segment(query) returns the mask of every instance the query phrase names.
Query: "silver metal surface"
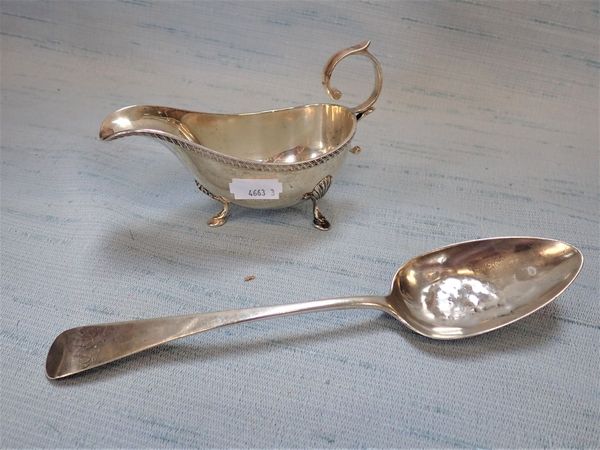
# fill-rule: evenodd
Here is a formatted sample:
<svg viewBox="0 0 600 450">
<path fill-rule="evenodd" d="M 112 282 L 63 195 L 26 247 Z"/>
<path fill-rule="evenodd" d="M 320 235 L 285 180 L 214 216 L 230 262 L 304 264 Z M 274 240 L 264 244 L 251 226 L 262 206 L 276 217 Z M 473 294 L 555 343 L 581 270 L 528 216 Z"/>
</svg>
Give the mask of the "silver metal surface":
<svg viewBox="0 0 600 450">
<path fill-rule="evenodd" d="M 308 199 L 312 200 L 313 206 L 313 224 L 315 228 L 322 230 L 328 230 L 330 227 L 330 223 L 325 217 L 320 210 L 317 203 L 319 199 L 323 197 L 327 192 L 332 182 L 332 178 L 329 174 L 319 182 L 313 189 L 310 193 L 305 194 L 304 199 Z"/>
<path fill-rule="evenodd" d="M 571 245 L 555 240 L 526 237 L 510 237 L 469 241 L 442 248 L 410 260 L 397 271 L 393 281 L 391 293 L 386 296 L 352 297 L 283 305 L 78 327 L 63 332 L 56 338 L 49 351 L 46 363 L 46 375 L 52 379 L 63 378 L 110 362 L 170 341 L 220 327 L 255 320 L 301 313 L 352 308 L 373 308 L 386 312 L 419 334 L 436 339 L 458 339 L 477 335 L 497 329 L 529 315 L 554 300 L 575 278 L 582 267 L 583 257 L 580 251 Z"/>
<path fill-rule="evenodd" d="M 359 118 L 372 111 L 382 87 L 381 67 L 377 60 L 368 50 L 369 41 L 336 53 L 325 65 L 323 83 L 332 97 L 338 99 L 342 94 L 329 86 L 330 77 L 339 61 L 351 55 L 365 55 L 372 61 L 375 69 L 375 87 L 369 99 L 355 108 L 323 103 L 276 110 L 241 114 L 217 114 L 189 111 L 159 106 L 129 106 L 109 114 L 102 123 L 99 134 L 100 138 L 107 141 L 129 136 L 141 135 L 159 139 L 188 167 L 200 185 L 214 198 L 223 199 L 227 214 L 221 213 L 209 222 L 212 227 L 226 223 L 229 203 L 251 208 L 270 209 L 287 207 L 300 203 L 324 177 L 335 175 L 349 149 Z M 229 186 L 233 179 L 275 179 L 282 184 L 283 190 L 278 198 L 260 199 L 236 199 Z"/>
<path fill-rule="evenodd" d="M 207 195 L 214 200 L 219 201 L 222 205 L 222 210 L 218 213 L 209 219 L 207 223 L 210 227 L 217 227 L 221 226 L 227 222 L 230 212 L 230 203 L 224 198 L 213 194 L 196 180 L 195 181 L 197 188 L 198 186 L 199 191 Z"/>
<path fill-rule="evenodd" d="M 351 108 L 352 112 L 360 118 L 374 111 L 374 105 L 381 93 L 383 81 L 382 73 L 379 61 L 368 51 L 371 41 L 364 41 L 350 48 L 340 51 L 332 56 L 325 65 L 322 82 L 331 98 L 338 101 L 342 96 L 342 92 L 330 85 L 330 79 L 337 64 L 346 57 L 353 55 L 363 55 L 367 57 L 372 61 L 374 69 L 375 82 L 373 90 L 369 98 L 358 106 Z"/>
</svg>

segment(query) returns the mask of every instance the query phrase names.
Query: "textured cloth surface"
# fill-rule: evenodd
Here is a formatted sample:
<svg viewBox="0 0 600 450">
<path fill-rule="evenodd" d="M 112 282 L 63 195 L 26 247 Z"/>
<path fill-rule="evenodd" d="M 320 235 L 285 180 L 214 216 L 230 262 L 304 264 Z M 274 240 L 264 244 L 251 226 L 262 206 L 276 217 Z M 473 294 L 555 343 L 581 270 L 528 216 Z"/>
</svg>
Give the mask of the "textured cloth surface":
<svg viewBox="0 0 600 450">
<path fill-rule="evenodd" d="M 1 1 L 2 172 L 1 177 L 1 447 L 599 447 L 599 295 L 598 2 L 179 2 L 122 1 L 46 2 Z M 361 310 L 304 315 L 231 327 L 188 338 L 61 382 L 49 382 L 44 375 L 45 355 L 55 335 L 77 325 L 336 297 L 386 293 L 396 268 L 410 257 L 452 242 L 495 235 L 537 235 L 565 240 L 581 248 L 587 260 L 579 279 L 551 306 L 511 326 L 485 336 L 457 342 L 439 342 L 420 337 L 381 313 Z M 384 69 L 384 89 L 373 114 L 361 120 L 354 141 L 364 152 L 349 156 L 320 206 L 334 227 L 327 233 L 312 229 L 309 202 L 286 210 L 262 211 L 234 207 L 230 222 L 215 230 L 204 225 L 219 205 L 197 191 L 188 171 L 158 142 L 140 138 L 104 143 L 96 138 L 100 122 L 111 111 L 130 104 L 157 104 L 199 111 L 239 113 L 327 101 L 319 81 L 323 64 L 332 53 L 368 38 Z M 366 58 L 343 61 L 333 79 L 345 94 L 339 103 L 353 106 L 371 91 L 372 70 Z"/>
</svg>

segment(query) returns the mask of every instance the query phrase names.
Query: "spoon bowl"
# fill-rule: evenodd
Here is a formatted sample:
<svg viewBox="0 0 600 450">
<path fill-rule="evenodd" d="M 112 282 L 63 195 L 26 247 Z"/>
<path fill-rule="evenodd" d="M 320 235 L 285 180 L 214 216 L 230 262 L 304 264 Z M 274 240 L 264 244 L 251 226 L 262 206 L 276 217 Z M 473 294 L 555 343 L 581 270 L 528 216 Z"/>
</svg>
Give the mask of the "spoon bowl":
<svg viewBox="0 0 600 450">
<path fill-rule="evenodd" d="M 391 293 L 387 298 L 395 317 L 417 333 L 436 339 L 454 339 L 474 336 L 494 330 L 527 316 L 548 304 L 570 285 L 581 269 L 583 260 L 581 252 L 571 245 L 555 240 L 524 237 L 476 240 L 448 246 L 415 258 L 403 265 L 395 275 Z"/>
<path fill-rule="evenodd" d="M 419 334 L 434 339 L 460 339 L 492 331 L 527 316 L 551 302 L 576 278 L 582 266 L 583 258 L 581 252 L 573 246 L 556 240 L 528 237 L 507 237 L 469 241 L 442 248 L 411 259 L 398 270 L 393 281 L 391 293 L 386 296 L 369 296 L 329 299 L 300 303 L 113 323 L 77 327 L 65 331 L 56 338 L 50 348 L 46 362 L 46 373 L 49 379 L 63 378 L 174 340 L 224 326 L 262 319 L 309 312 L 355 308 L 374 308 L 391 315 Z"/>
</svg>

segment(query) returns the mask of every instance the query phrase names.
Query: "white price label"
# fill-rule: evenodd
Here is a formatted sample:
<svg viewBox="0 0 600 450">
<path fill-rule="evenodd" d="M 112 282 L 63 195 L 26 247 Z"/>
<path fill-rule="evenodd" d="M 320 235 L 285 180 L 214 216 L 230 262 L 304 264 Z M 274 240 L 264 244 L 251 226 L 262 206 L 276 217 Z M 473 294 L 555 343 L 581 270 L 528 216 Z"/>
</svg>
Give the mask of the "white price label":
<svg viewBox="0 0 600 450">
<path fill-rule="evenodd" d="M 279 199 L 279 195 L 283 190 L 282 183 L 277 179 L 233 179 L 229 186 L 230 191 L 236 200 L 266 200 Z"/>
</svg>

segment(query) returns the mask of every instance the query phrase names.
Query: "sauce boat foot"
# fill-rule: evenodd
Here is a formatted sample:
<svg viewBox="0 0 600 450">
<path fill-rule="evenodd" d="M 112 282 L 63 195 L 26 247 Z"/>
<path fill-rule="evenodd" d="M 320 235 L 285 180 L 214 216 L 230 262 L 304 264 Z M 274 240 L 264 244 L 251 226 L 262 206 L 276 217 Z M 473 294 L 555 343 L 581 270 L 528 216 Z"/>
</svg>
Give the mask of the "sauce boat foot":
<svg viewBox="0 0 600 450">
<path fill-rule="evenodd" d="M 211 192 L 205 187 L 196 180 L 195 181 L 196 185 L 200 191 L 214 200 L 221 203 L 223 207 L 221 211 L 210 219 L 207 223 L 209 227 L 219 227 L 225 224 L 229 218 L 230 212 L 230 202 L 224 198 L 216 195 Z"/>
<path fill-rule="evenodd" d="M 304 199 L 308 199 L 312 200 L 313 208 L 313 223 L 314 227 L 320 230 L 324 231 L 328 230 L 331 226 L 329 221 L 327 220 L 318 207 L 317 203 L 327 192 L 330 186 L 332 181 L 332 175 L 328 175 L 319 182 L 311 192 L 304 195 Z"/>
<path fill-rule="evenodd" d="M 107 116 L 101 124 L 99 135 L 102 140 L 109 141 L 130 136 L 145 136 L 160 141 L 190 170 L 200 191 L 222 205 L 222 210 L 207 222 L 210 227 L 220 227 L 228 221 L 231 204 L 258 209 L 276 209 L 289 207 L 307 200 L 312 200 L 313 225 L 320 230 L 328 230 L 331 225 L 318 207 L 318 202 L 327 192 L 334 176 L 348 153 L 359 153 L 360 147 L 350 145 L 360 119 L 373 111 L 382 87 L 382 77 L 380 63 L 368 50 L 370 42 L 366 41 L 335 53 L 325 65 L 322 82 L 331 98 L 338 100 L 343 93 L 331 86 L 330 81 L 334 69 L 341 60 L 352 55 L 364 56 L 371 60 L 374 68 L 374 87 L 369 99 L 352 108 L 330 103 L 321 103 L 259 112 L 236 114 L 220 114 L 183 110 L 164 106 L 134 105 L 117 110 Z"/>
</svg>

